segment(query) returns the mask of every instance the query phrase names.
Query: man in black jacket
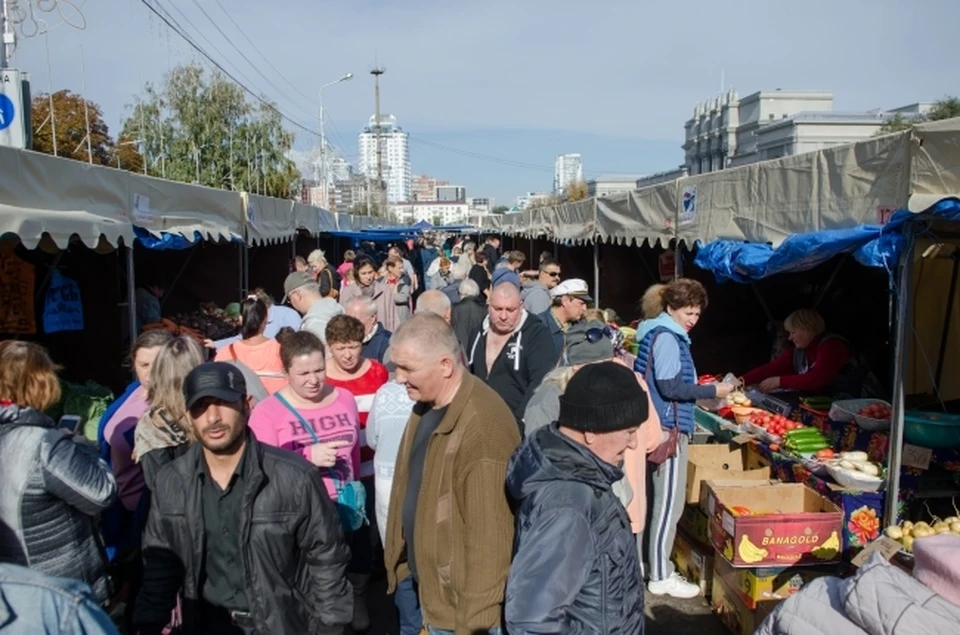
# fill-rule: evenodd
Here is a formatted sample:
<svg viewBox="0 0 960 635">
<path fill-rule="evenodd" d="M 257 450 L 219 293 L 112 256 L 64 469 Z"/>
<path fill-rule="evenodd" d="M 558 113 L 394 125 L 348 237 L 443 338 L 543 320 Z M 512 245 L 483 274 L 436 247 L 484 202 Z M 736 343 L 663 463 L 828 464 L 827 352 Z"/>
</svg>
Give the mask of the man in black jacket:
<svg viewBox="0 0 960 635">
<path fill-rule="evenodd" d="M 184 633 L 281 635 L 287 633 L 340 634 L 353 617 L 352 594 L 345 573 L 350 555 L 343 536 L 335 503 L 329 498 L 318 469 L 294 453 L 260 444 L 246 428 L 249 409 L 242 373 L 228 363 L 204 363 L 190 372 L 183 383 L 186 405 L 198 440 L 185 455 L 164 467 L 159 474 L 143 536 L 144 580 L 134 611 L 134 621 L 141 635 L 161 633 L 181 591 Z"/>
<path fill-rule="evenodd" d="M 518 287 L 508 281 L 495 286 L 491 293 L 486 318 L 472 333 L 469 346 L 466 350 L 470 372 L 490 386 L 509 406 L 518 422 L 522 421 L 527 403 L 547 373 L 557 365 L 558 357 L 550 334 L 542 322 L 523 308 Z"/>
</svg>

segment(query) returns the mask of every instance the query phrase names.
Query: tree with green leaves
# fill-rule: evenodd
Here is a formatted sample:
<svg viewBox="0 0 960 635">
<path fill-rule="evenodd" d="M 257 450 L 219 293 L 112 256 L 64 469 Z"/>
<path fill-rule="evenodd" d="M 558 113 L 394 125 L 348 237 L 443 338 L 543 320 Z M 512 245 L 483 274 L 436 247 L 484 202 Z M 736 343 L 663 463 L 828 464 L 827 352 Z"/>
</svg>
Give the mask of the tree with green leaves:
<svg viewBox="0 0 960 635">
<path fill-rule="evenodd" d="M 492 211 L 493 214 L 503 214 L 509 212 L 509 208 L 506 206 L 502 205 L 498 205 L 493 208 Z"/>
<path fill-rule="evenodd" d="M 947 96 L 935 102 L 926 114 L 911 118 L 904 117 L 901 113 L 897 113 L 886 120 L 877 133 L 877 135 L 888 134 L 908 130 L 918 123 L 929 121 L 937 121 L 951 118 L 960 117 L 960 97 Z"/>
<path fill-rule="evenodd" d="M 300 176 L 294 164 L 287 156 L 295 136 L 283 128 L 281 115 L 272 105 L 249 101 L 241 89 L 219 72 L 207 72 L 197 62 L 173 68 L 158 87 L 148 82 L 130 108 L 131 113 L 123 125 L 122 138 L 139 139 L 145 155 L 147 174 L 217 188 L 245 191 L 282 198 L 294 196 L 298 189 Z"/>
</svg>

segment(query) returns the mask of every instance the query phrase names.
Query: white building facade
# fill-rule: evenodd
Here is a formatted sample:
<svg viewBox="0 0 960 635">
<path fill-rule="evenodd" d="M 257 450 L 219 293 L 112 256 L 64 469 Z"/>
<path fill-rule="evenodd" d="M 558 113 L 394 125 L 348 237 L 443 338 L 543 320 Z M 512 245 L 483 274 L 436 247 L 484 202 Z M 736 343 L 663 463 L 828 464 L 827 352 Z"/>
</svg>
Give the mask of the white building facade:
<svg viewBox="0 0 960 635">
<path fill-rule="evenodd" d="M 553 199 L 553 194 L 542 192 L 529 192 L 517 197 L 515 209 L 517 211 L 524 211 L 532 204 L 549 201 Z"/>
<path fill-rule="evenodd" d="M 562 154 L 557 157 L 555 163 L 555 172 L 553 190 L 554 194 L 561 194 L 571 182 L 579 182 L 583 180 L 583 166 L 581 154 Z"/>
<path fill-rule="evenodd" d="M 693 117 L 685 123 L 684 164 L 679 170 L 687 174 L 695 175 L 855 142 L 872 137 L 878 132 L 886 120 L 898 114 L 908 120 L 920 116 L 929 110 L 930 104 L 917 103 L 888 111 L 879 110 L 849 113 L 833 111 L 833 93 L 817 91 L 760 91 L 742 98 L 733 89 L 695 106 Z M 649 186 L 658 182 L 654 175 L 637 181 Z M 677 177 L 677 171 L 663 173 L 664 180 Z"/>
<path fill-rule="evenodd" d="M 409 136 L 397 124 L 396 116 L 391 115 L 381 115 L 380 138 L 382 161 L 382 174 L 387 190 L 387 202 L 394 203 L 408 201 L 411 197 L 411 176 L 409 146 Z M 368 178 L 377 179 L 377 133 L 376 116 L 370 118 L 369 124 L 359 136 L 360 163 L 359 172 Z"/>
<path fill-rule="evenodd" d="M 440 201 L 419 201 L 415 202 L 406 202 L 390 205 L 390 211 L 396 222 L 401 223 L 415 223 L 421 221 L 426 221 L 435 225 L 455 225 L 465 223 L 470 215 L 469 205 L 465 202 L 452 201 L 448 202 Z"/>
<path fill-rule="evenodd" d="M 602 198 L 630 192 L 636 189 L 636 184 L 639 178 L 635 176 L 607 176 L 589 180 L 587 184 L 588 197 L 598 197 Z"/>
</svg>

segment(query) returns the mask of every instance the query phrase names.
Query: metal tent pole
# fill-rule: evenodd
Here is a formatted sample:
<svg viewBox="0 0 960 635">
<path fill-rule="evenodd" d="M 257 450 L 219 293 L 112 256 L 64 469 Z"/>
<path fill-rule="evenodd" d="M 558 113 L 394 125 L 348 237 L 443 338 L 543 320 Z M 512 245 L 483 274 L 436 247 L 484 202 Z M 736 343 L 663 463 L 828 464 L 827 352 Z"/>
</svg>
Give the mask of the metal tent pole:
<svg viewBox="0 0 960 635">
<path fill-rule="evenodd" d="M 134 268 L 134 259 L 133 244 L 128 245 L 124 245 L 126 255 L 127 295 L 127 305 L 129 326 L 130 346 L 132 348 L 136 339 L 138 334 L 137 323 L 137 313 L 135 292 L 136 286 Z"/>
<path fill-rule="evenodd" d="M 595 308 L 600 308 L 600 283 L 599 260 L 599 241 L 595 239 L 593 253 L 594 285 L 594 304 Z"/>
<path fill-rule="evenodd" d="M 897 289 L 897 318 L 894 345 L 894 372 L 892 402 L 892 417 L 890 433 L 890 444 L 887 469 L 887 481 L 884 514 L 885 527 L 896 523 L 899 498 L 900 469 L 902 460 L 906 381 L 908 344 L 907 337 L 907 323 L 909 319 L 910 297 L 909 290 L 912 278 L 914 251 L 914 239 L 913 228 L 909 223 L 904 230 L 904 245 L 900 265 L 900 271 Z"/>
</svg>

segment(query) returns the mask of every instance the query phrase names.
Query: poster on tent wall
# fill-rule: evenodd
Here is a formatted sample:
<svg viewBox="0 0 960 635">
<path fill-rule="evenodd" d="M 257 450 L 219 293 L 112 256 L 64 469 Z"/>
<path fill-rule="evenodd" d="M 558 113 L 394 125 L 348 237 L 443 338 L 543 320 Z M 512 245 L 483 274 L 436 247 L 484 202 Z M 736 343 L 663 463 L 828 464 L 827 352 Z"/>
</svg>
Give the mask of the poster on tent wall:
<svg viewBox="0 0 960 635">
<path fill-rule="evenodd" d="M 14 255 L 12 249 L 0 252 L 0 334 L 32 335 L 37 333 L 33 298 L 35 271 L 33 266 Z"/>
<path fill-rule="evenodd" d="M 681 226 L 690 224 L 696 222 L 697 212 L 697 185 L 688 185 L 683 188 L 680 199 L 679 222 Z"/>
<path fill-rule="evenodd" d="M 83 331 L 83 312 L 78 283 L 61 275 L 58 271 L 54 271 L 46 294 L 43 318 L 44 332 L 48 334 L 66 331 Z"/>
</svg>

